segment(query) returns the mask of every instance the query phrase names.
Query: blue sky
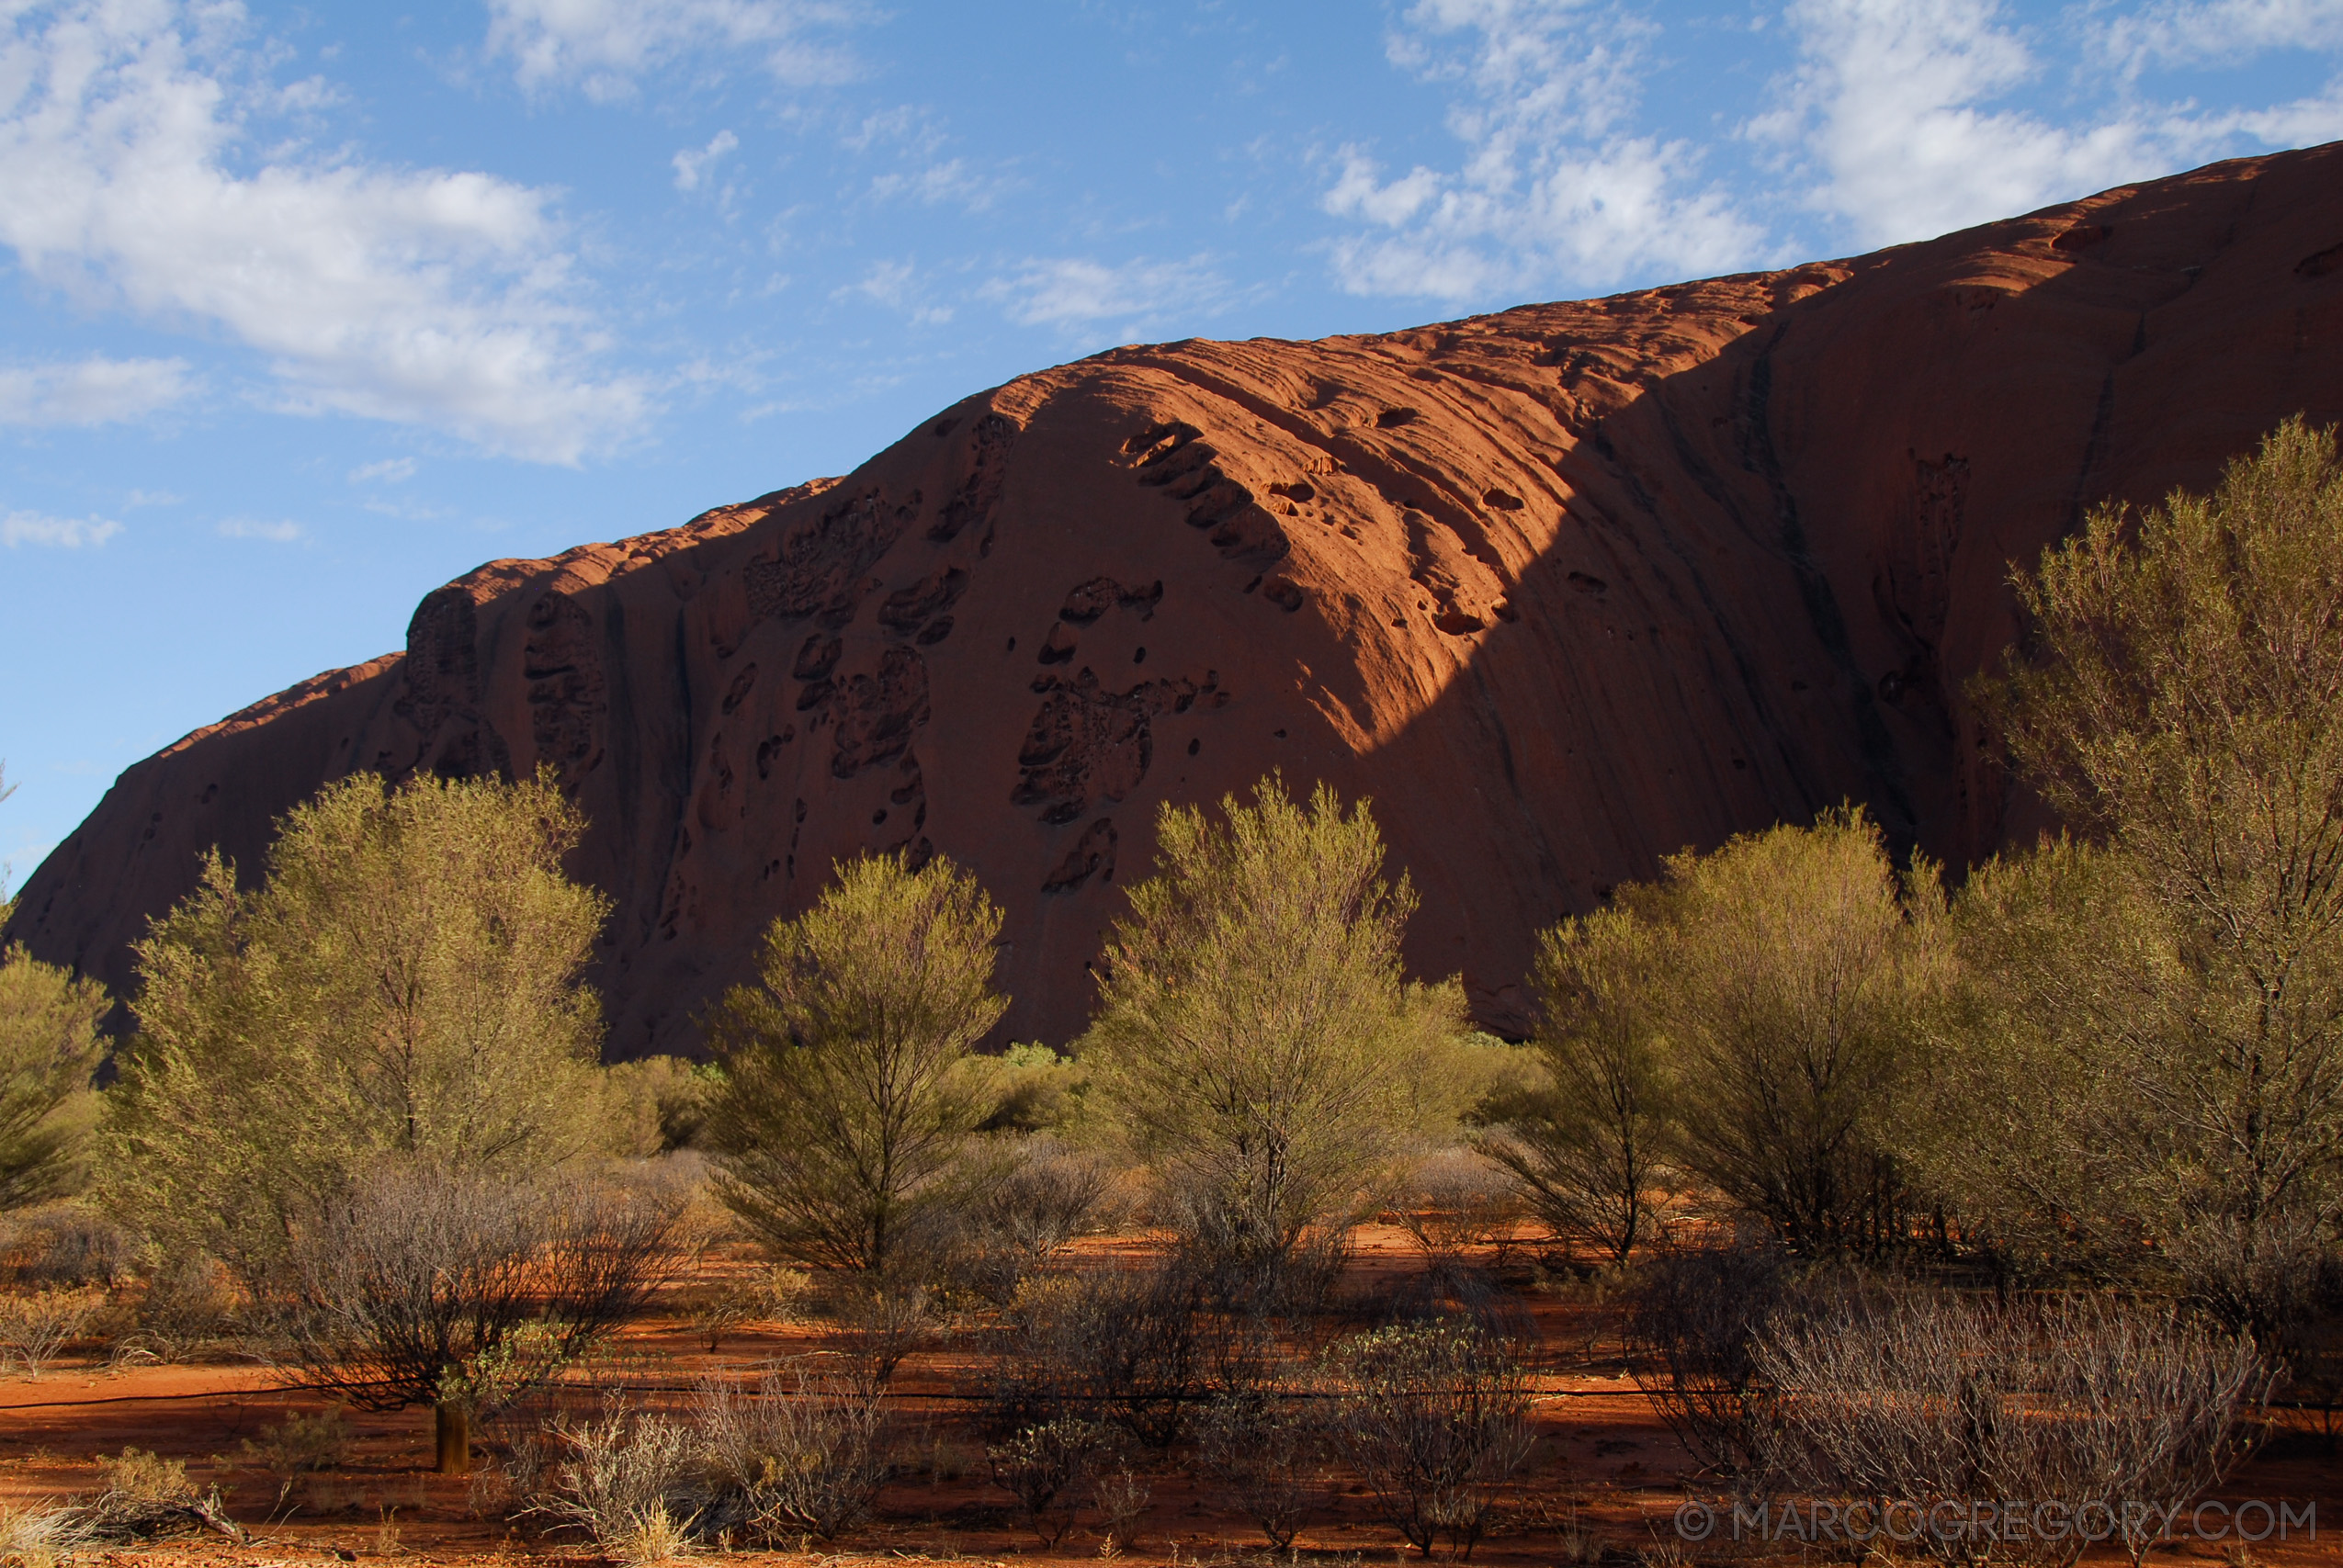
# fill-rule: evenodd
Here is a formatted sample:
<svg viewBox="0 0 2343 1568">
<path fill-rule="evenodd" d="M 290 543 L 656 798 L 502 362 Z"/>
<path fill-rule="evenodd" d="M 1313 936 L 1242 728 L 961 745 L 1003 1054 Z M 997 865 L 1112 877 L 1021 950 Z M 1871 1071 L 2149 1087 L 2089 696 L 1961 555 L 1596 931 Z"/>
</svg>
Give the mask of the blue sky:
<svg viewBox="0 0 2343 1568">
<path fill-rule="evenodd" d="M 1016 374 L 1127 341 L 1384 330 L 1486 309 L 1869 250 L 2235 154 L 2343 138 L 2343 0 L 2090 0 L 2068 6 L 1911 0 L 1618 6 L 1597 0 L 1425 0 L 1416 5 L 1029 0 L 1008 6 L 824 0 L 458 0 L 410 7 L 114 0 L 0 7 L 0 756 L 18 794 L 0 808 L 0 852 L 21 880 L 130 762 L 294 680 L 397 648 L 417 598 L 478 562 L 642 532 L 817 474 L 843 472 L 937 407 Z"/>
</svg>

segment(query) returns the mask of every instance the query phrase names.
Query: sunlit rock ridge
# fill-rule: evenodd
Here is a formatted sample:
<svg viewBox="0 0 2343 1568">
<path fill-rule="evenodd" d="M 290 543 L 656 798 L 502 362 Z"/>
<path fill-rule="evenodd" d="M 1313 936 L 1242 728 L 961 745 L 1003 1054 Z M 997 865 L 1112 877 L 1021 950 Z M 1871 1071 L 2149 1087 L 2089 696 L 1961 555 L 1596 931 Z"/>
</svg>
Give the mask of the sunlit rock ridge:
<svg viewBox="0 0 2343 1568">
<path fill-rule="evenodd" d="M 1395 856 L 1422 895 L 1408 955 L 1421 975 L 1461 973 L 1486 1024 L 1521 1031 L 1534 932 L 1676 852 L 1849 800 L 1957 868 L 2041 823 L 1999 768 L 1963 687 L 2014 632 L 2007 575 L 2098 502 L 2202 486 L 2284 415 L 2343 418 L 2343 144 L 2215 166 L 1870 256 L 1494 314 L 1387 335 L 1128 347 L 1020 378 L 938 412 L 847 477 L 802 484 L 628 540 L 485 566 L 423 600 L 402 650 L 273 695 L 133 766 L 29 880 L 6 938 L 127 989 L 131 940 L 192 885 L 200 851 L 217 842 L 250 874 L 279 813 L 348 772 L 557 773 L 593 822 L 573 866 L 616 902 L 597 963 L 614 1057 L 696 1047 L 696 1011 L 750 968 L 760 931 L 818 896 L 833 861 L 870 846 L 945 853 L 973 869 L 1005 908 L 1003 1037 L 1068 1040 L 1083 1022 L 1101 933 L 1150 860 L 1157 808 L 1243 789 L 1267 771 L 1372 799 Z"/>
</svg>

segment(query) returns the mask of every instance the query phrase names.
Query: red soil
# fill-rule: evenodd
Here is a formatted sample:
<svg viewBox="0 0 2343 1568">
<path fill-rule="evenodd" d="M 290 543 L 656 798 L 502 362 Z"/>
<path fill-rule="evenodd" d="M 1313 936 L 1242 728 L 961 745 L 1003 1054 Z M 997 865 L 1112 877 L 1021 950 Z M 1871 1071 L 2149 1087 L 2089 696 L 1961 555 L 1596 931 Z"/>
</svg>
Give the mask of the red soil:
<svg viewBox="0 0 2343 1568">
<path fill-rule="evenodd" d="M 265 1374 L 231 1367 L 147 1367 L 110 1372 L 101 1365 L 56 1367 L 39 1381 L 0 1382 L 0 1502 L 17 1506 L 97 1489 L 96 1461 L 133 1446 L 185 1461 L 198 1485 L 218 1483 L 251 1542 L 180 1541 L 105 1554 L 110 1562 L 179 1564 L 336 1561 L 338 1553 L 423 1562 L 594 1562 L 593 1550 L 573 1539 L 532 1536 L 475 1502 L 470 1481 L 434 1475 L 430 1411 L 354 1416 L 350 1461 L 305 1483 L 293 1511 L 271 1518 L 277 1486 L 241 1449 L 290 1411 L 325 1408 L 319 1394 L 274 1387 Z M 1707 1495 L 1687 1457 L 1618 1362 L 1602 1308 L 1579 1287 L 1522 1293 L 1542 1345 L 1535 1389 L 1540 1443 L 1473 1561 L 1498 1568 L 1555 1562 L 1569 1529 L 1592 1533 L 1614 1562 L 1674 1542 L 1673 1513 L 1688 1496 Z M 1099 1561 L 1103 1544 L 1093 1517 L 1047 1552 L 985 1472 L 980 1440 L 967 1422 L 987 1365 L 963 1347 L 909 1359 L 894 1382 L 904 1457 L 922 1467 L 940 1441 L 962 1472 L 945 1482 L 917 1472 L 889 1485 L 873 1524 L 814 1557 L 855 1559 Z M 819 1348 L 804 1328 L 741 1335 L 712 1356 L 681 1316 L 681 1302 L 627 1333 L 618 1349 L 621 1377 L 650 1407 L 682 1405 L 698 1378 Z M 2280 1568 L 2337 1561 L 2343 1529 L 2343 1466 L 2299 1425 L 2236 1474 L 2220 1495 L 2317 1503 L 2322 1538 L 2253 1546 L 2252 1561 Z M 1149 1476 L 1153 1500 L 1123 1553 L 1132 1562 L 1231 1561 L 1264 1553 L 1251 1523 L 1217 1508 L 1180 1469 L 1176 1454 Z M 1298 1541 L 1305 1560 L 1387 1562 L 1401 1543 L 1353 1484 L 1337 1475 L 1335 1506 Z M 1398 1231 L 1370 1228 L 1345 1286 L 1355 1298 L 1398 1287 L 1422 1265 Z M 1692 1548 L 1688 1559 L 1788 1560 L 1796 1547 L 1735 1552 Z M 2220 1561 L 2218 1547 L 2193 1543 L 2158 1550 L 2155 1561 Z M 740 1265 L 719 1263 L 675 1293 Z M 1092 1244 L 1092 1253 L 1128 1249 L 1127 1243 Z"/>
</svg>

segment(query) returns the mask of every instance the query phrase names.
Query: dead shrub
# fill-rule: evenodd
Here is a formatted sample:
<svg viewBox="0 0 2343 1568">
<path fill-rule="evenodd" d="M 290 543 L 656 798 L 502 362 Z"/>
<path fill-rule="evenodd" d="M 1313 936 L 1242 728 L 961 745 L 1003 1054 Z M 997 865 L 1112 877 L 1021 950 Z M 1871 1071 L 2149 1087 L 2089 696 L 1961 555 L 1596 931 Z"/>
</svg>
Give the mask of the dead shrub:
<svg viewBox="0 0 2343 1568">
<path fill-rule="evenodd" d="M 207 1531 L 221 1533 L 240 1543 L 245 1540 L 243 1531 L 224 1515 L 217 1489 L 200 1495 L 187 1476 L 185 1461 L 164 1460 L 151 1452 L 126 1447 L 118 1458 L 100 1461 L 105 1484 L 95 1501 L 85 1506 L 84 1520 L 91 1539 L 112 1543 L 157 1540 Z"/>
<path fill-rule="evenodd" d="M 21 1370 L 27 1378 L 37 1381 L 49 1364 L 77 1338 L 107 1303 L 105 1293 L 91 1288 L 42 1290 L 21 1295 L 0 1297 L 0 1371 Z"/>
<path fill-rule="evenodd" d="M 864 1523 L 890 1472 L 883 1398 L 866 1382 L 810 1377 L 802 1371 L 766 1368 L 752 1392 L 718 1381 L 702 1384 L 696 1418 L 706 1467 L 723 1504 L 730 1504 L 757 1539 L 774 1546 L 805 1531 L 829 1541 Z"/>
<path fill-rule="evenodd" d="M 1467 1558 L 1488 1526 L 1495 1491 L 1526 1459 L 1532 1440 L 1525 1367 L 1515 1347 L 1461 1321 L 1390 1326 L 1340 1342 L 1330 1351 L 1325 1367 L 1335 1397 L 1329 1416 L 1334 1448 L 1358 1473 L 1388 1521 L 1426 1558 L 1443 1534 L 1456 1554 Z"/>
<path fill-rule="evenodd" d="M 1794 1293 L 1788 1258 L 1771 1245 L 1737 1243 L 1662 1254 L 1640 1269 L 1625 1300 L 1623 1330 L 1634 1377 L 1672 1431 L 1705 1469 L 1728 1480 L 1742 1496 L 1763 1488 L 1775 1448 L 1772 1388 L 1757 1358 L 1760 1337 L 1770 1322 L 1792 1304 Z"/>
<path fill-rule="evenodd" d="M 2273 1371 L 2253 1343 L 2184 1320 L 2168 1307 L 2122 1306 L 2088 1297 L 2008 1307 L 1925 1291 L 1884 1303 L 1859 1299 L 1761 1337 L 1754 1356 L 1760 1374 L 1786 1393 L 1779 1409 L 1799 1483 L 1832 1495 L 1909 1500 L 1926 1508 L 1943 1499 L 2013 1498 L 2065 1505 L 2069 1519 L 2104 1517 L 2135 1565 L 2155 1539 L 2148 1531 L 2216 1485 L 2258 1438 Z M 2066 1562 L 2079 1547 L 2071 1540 L 2031 1543 L 2038 1555 Z M 1948 1542 L 1942 1551 L 1966 1553 L 1975 1543 Z M 2154 1521 L 2127 1506 L 2153 1505 Z"/>
<path fill-rule="evenodd" d="M 1019 1299 L 1013 1352 L 995 1387 L 992 1416 L 996 1427 L 1013 1430 L 1073 1414 L 1116 1428 L 1152 1449 L 1168 1449 L 1182 1437 L 1187 1407 L 1197 1393 L 1203 1344 L 1202 1286 L 1176 1259 L 1150 1267 L 1106 1269 L 1038 1281 Z"/>
<path fill-rule="evenodd" d="M 58 1202 L 9 1217 L 5 1252 L 0 1252 L 0 1276 L 17 1288 L 111 1287 L 134 1273 L 138 1246 L 130 1233 L 103 1214 L 76 1202 Z"/>
<path fill-rule="evenodd" d="M 1081 1234 L 1094 1228 L 1106 1213 L 1115 1186 L 1112 1172 L 1096 1157 L 1069 1150 L 1047 1134 L 1036 1134 L 970 1161 L 970 1192 L 948 1218 L 963 1230 L 954 1272 L 977 1294 L 997 1306 L 1011 1303 L 1023 1281 Z"/>
<path fill-rule="evenodd" d="M 391 1409 L 428 1402 L 438 1408 L 441 1470 L 468 1472 L 471 1420 L 550 1376 L 638 1312 L 672 1264 L 684 1195 L 669 1187 L 526 1183 L 414 1166 L 379 1170 L 309 1214 L 292 1239 L 289 1268 L 267 1310 L 273 1351 L 309 1385 L 336 1391 L 366 1409 Z"/>
<path fill-rule="evenodd" d="M 549 1519 L 554 1527 L 580 1529 L 601 1550 L 620 1556 L 647 1530 L 662 1529 L 661 1521 L 695 1520 L 702 1507 L 698 1446 L 691 1431 L 681 1424 L 612 1403 L 599 1418 L 582 1421 L 558 1419 L 547 1431 L 558 1456 L 530 1498 L 526 1512 Z"/>
<path fill-rule="evenodd" d="M 1443 1150 L 1424 1163 L 1389 1216 L 1406 1231 L 1434 1270 L 1460 1267 L 1472 1252 L 1492 1244 L 1502 1245 L 1520 1223 L 1525 1209 L 1511 1176 L 1472 1150 Z"/>
</svg>

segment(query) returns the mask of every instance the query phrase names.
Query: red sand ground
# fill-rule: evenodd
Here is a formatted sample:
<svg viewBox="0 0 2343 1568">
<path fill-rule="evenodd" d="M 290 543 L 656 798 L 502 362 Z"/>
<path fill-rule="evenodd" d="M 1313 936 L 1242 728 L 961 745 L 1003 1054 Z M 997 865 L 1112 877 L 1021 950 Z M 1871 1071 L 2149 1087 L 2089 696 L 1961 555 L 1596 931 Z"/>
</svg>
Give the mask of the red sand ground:
<svg viewBox="0 0 2343 1568">
<path fill-rule="evenodd" d="M 324 1409 L 321 1395 L 273 1386 L 266 1373 L 227 1366 L 108 1368 L 58 1362 L 40 1379 L 0 1382 L 0 1502 L 17 1506 L 96 1489 L 96 1461 L 130 1445 L 184 1461 L 198 1485 L 218 1484 L 250 1543 L 181 1541 L 102 1554 L 105 1562 L 169 1565 L 328 1562 L 393 1556 L 413 1562 L 592 1562 L 593 1549 L 573 1540 L 535 1537 L 475 1502 L 472 1482 L 434 1475 L 430 1412 L 355 1415 L 349 1462 L 307 1483 L 289 1516 L 268 1518 L 277 1486 L 241 1450 L 290 1411 Z M 1540 1443 L 1475 1561 L 1497 1567 L 1558 1562 L 1573 1529 L 1598 1537 L 1607 1561 L 1668 1560 L 1673 1512 L 1696 1484 L 1687 1458 L 1618 1362 L 1600 1304 L 1570 1287 L 1523 1295 L 1542 1342 L 1536 1389 Z M 886 1488 L 876 1521 L 812 1561 L 1099 1561 L 1104 1544 L 1092 1517 L 1045 1552 L 1007 1496 L 988 1483 L 979 1440 L 966 1425 L 969 1392 L 982 1389 L 982 1359 L 949 1349 L 908 1359 L 896 1377 L 904 1458 L 919 1469 Z M 671 1313 L 648 1319 L 624 1336 L 617 1359 L 647 1404 L 680 1404 L 698 1377 L 814 1348 L 805 1329 L 742 1334 L 712 1357 L 684 1319 L 680 1292 L 739 1264 L 731 1261 L 671 1289 Z M 2343 1467 L 2300 1418 L 2221 1494 L 2317 1504 L 2320 1539 L 2252 1547 L 2251 1562 L 2284 1568 L 2343 1560 Z M 1133 1563 L 1232 1562 L 1266 1553 L 1250 1522 L 1212 1507 L 1174 1465 L 1149 1476 L 1153 1500 L 1121 1554 Z M 1355 1487 L 1339 1476 L 1330 1515 L 1298 1540 L 1302 1560 L 1391 1562 L 1402 1544 Z M 1369 1229 L 1346 1286 L 1361 1293 L 1400 1284 L 1420 1263 L 1403 1235 Z M 2222 1561 L 2218 1545 L 2191 1543 L 2156 1549 L 2150 1562 Z M 1709 1546 L 1676 1562 L 1800 1556 L 1796 1547 L 1736 1553 Z M 938 1481 L 926 1470 L 940 1444 L 953 1479 Z M 1822 1560 L 1854 1561 L 1846 1549 L 1815 1548 Z M 736 1553 L 779 1562 L 792 1553 Z"/>
</svg>

